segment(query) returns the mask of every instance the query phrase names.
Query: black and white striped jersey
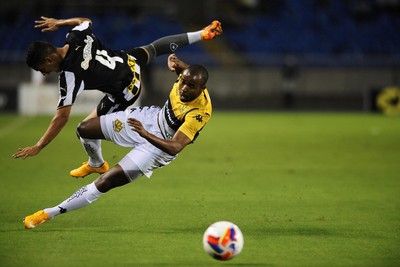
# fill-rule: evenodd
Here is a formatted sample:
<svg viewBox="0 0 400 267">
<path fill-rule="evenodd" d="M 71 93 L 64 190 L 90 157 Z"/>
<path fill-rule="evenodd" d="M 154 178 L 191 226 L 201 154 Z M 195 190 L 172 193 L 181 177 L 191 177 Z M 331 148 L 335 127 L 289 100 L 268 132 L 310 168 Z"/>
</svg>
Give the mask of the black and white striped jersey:
<svg viewBox="0 0 400 267">
<path fill-rule="evenodd" d="M 104 46 L 96 37 L 92 31 L 91 22 L 85 21 L 71 30 L 67 35 L 65 43 L 69 45 L 68 51 L 64 59 L 61 64 L 61 72 L 59 78 L 60 100 L 59 98 L 58 108 L 69 105 L 73 105 L 77 96 L 84 90 L 98 90 L 104 92 L 113 100 L 117 102 L 123 102 L 131 100 L 140 90 L 140 67 L 132 56 L 126 54 L 126 52 L 112 50 Z M 138 91 L 132 92 L 134 88 Z"/>
</svg>

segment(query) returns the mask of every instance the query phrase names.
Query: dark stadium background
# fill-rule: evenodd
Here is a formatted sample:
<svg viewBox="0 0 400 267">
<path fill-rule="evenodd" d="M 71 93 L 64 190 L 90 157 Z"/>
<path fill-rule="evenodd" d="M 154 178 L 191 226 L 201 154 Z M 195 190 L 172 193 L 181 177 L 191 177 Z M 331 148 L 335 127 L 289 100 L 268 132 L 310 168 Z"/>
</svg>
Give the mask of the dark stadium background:
<svg viewBox="0 0 400 267">
<path fill-rule="evenodd" d="M 216 41 L 197 44 L 178 51 L 178 55 L 188 62 L 204 64 L 210 71 L 212 77 L 210 81 L 215 109 L 268 110 L 355 111 L 366 112 L 377 111 L 376 98 L 387 86 L 400 86 L 400 1 L 396 0 L 280 0 L 263 1 L 259 0 L 236 1 L 216 0 L 194 1 L 172 0 L 135 1 L 121 0 L 116 2 L 88 0 L 74 1 L 23 1 L 2 1 L 0 15 L 0 112 L 18 112 L 17 89 L 20 83 L 30 82 L 31 72 L 24 62 L 25 52 L 30 42 L 37 39 L 49 41 L 60 46 L 68 29 L 64 28 L 56 32 L 43 33 L 33 28 L 33 21 L 42 15 L 59 18 L 75 16 L 87 16 L 94 20 L 94 32 L 109 46 L 116 49 L 123 49 L 147 43 L 162 36 L 199 29 L 214 19 L 222 20 L 224 32 Z M 158 92 L 166 92 L 164 76 L 169 75 L 164 66 L 167 57 L 160 57 L 144 72 L 146 89 L 142 99 L 142 104 L 162 104 L 165 95 Z M 388 99 L 388 104 L 398 108 L 398 97 Z M 56 81 L 57 75 L 48 78 L 48 82 Z"/>
</svg>

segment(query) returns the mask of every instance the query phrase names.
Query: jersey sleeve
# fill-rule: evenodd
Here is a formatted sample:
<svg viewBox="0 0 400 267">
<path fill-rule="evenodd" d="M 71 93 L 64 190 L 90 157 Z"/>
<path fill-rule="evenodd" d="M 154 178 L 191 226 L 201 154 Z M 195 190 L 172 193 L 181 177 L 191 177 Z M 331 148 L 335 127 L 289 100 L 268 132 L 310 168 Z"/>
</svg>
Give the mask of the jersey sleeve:
<svg viewBox="0 0 400 267">
<path fill-rule="evenodd" d="M 194 140 L 198 135 L 200 131 L 205 125 L 209 120 L 211 116 L 207 113 L 205 111 L 198 109 L 196 109 L 191 111 L 186 114 L 184 123 L 182 124 L 178 130 L 185 134 L 190 140 L 194 141 Z"/>
<path fill-rule="evenodd" d="M 70 30 L 66 37 L 66 39 L 65 43 L 68 44 L 80 44 L 85 36 L 87 35 L 91 35 L 93 34 L 91 24 L 89 21 L 84 21 Z"/>
<path fill-rule="evenodd" d="M 64 63 L 67 67 L 60 73 L 59 78 L 59 101 L 57 107 L 58 108 L 66 106 L 73 105 L 75 101 L 77 96 L 83 91 L 85 84 L 83 78 L 82 80 L 83 75 L 80 71 L 84 71 L 70 66 L 79 66 L 82 60 L 82 56 L 77 56 L 77 54 L 82 54 L 82 50 L 87 44 L 86 40 L 87 36 L 92 36 L 92 29 L 90 21 L 84 21 L 70 30 L 66 37 L 65 43 L 70 45 L 70 50 L 68 54 L 68 63 Z"/>
<path fill-rule="evenodd" d="M 64 71 L 60 74 L 59 81 L 59 100 L 57 108 L 60 108 L 66 106 L 73 105 L 77 96 L 84 90 L 84 83 L 81 79 L 77 78 L 73 72 Z"/>
</svg>

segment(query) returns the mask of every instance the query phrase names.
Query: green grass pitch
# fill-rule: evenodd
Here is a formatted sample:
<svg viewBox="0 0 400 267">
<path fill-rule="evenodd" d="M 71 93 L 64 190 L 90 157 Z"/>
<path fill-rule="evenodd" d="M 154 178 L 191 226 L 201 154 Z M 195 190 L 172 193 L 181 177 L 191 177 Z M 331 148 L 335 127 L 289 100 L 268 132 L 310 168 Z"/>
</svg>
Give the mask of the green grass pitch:
<svg viewBox="0 0 400 267">
<path fill-rule="evenodd" d="M 186 266 L 400 266 L 400 123 L 398 118 L 375 114 L 349 113 L 320 113 L 216 112 L 196 142 L 188 147 L 169 166 L 155 171 L 151 179 L 142 178 L 131 184 L 111 191 L 89 206 L 57 217 L 52 221 L 31 230 L 23 229 L 22 218 L 40 209 L 58 204 L 84 185 L 98 177 L 94 174 L 82 179 L 72 179 L 68 172 L 87 159 L 75 134 L 75 127 L 81 118 L 73 117 L 58 137 L 37 156 L 23 160 L 10 157 L 18 148 L 34 144 L 48 126 L 51 117 L 22 117 L 4 114 L 0 116 L 1 168 L 0 205 L 0 266 Z M 202 235 L 209 224 L 221 220 L 228 220 L 237 224 L 242 230 L 245 242 L 243 252 L 236 258 L 227 262 L 219 262 L 206 255 L 202 247 Z M 115 165 L 128 150 L 103 141 L 103 154 L 111 165 Z"/>
</svg>

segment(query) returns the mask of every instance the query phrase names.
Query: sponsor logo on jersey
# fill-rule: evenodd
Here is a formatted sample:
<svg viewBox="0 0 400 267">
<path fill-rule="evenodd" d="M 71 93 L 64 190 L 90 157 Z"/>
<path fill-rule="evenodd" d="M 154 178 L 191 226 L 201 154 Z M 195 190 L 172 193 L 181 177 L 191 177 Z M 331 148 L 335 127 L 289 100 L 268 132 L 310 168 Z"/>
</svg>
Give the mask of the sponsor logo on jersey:
<svg viewBox="0 0 400 267">
<path fill-rule="evenodd" d="M 201 123 L 203 120 L 201 115 L 199 114 L 195 116 L 193 116 L 197 121 Z"/>
<path fill-rule="evenodd" d="M 173 111 L 171 103 L 169 99 L 168 99 L 164 106 L 165 118 L 169 126 L 175 130 L 176 131 L 179 127 L 181 124 L 178 119 L 175 115 Z"/>
<path fill-rule="evenodd" d="M 81 65 L 82 69 L 86 70 L 89 68 L 89 64 L 92 58 L 92 54 L 91 52 L 92 48 L 92 44 L 94 41 L 92 37 L 88 35 L 87 35 L 85 40 L 84 41 L 86 44 L 83 50 L 83 60 L 81 63 Z"/>
</svg>

